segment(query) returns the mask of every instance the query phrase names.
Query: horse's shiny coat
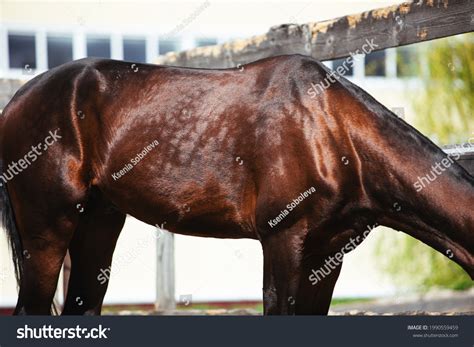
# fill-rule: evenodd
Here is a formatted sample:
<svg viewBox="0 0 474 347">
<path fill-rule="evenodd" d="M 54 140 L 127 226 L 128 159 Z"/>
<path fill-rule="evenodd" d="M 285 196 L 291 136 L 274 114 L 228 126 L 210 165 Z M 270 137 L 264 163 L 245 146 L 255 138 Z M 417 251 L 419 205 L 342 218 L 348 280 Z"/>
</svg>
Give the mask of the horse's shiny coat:
<svg viewBox="0 0 474 347">
<path fill-rule="evenodd" d="M 261 241 L 264 255 L 264 306 L 266 314 L 326 314 L 341 264 L 315 285 L 309 276 L 348 243 L 376 223 L 405 231 L 441 252 L 452 251 L 454 260 L 473 276 L 474 272 L 474 179 L 455 163 L 429 186 L 417 193 L 412 184 L 446 156 L 440 149 L 357 87 L 342 78 L 314 98 L 307 90 L 326 77 L 327 69 L 312 58 L 296 55 L 270 58 L 246 65 L 243 69 L 209 70 L 146 65 L 99 59 L 85 59 L 66 64 L 38 76 L 21 88 L 5 109 L 0 128 L 0 152 L 4 165 L 17 160 L 30 150 L 31 145 L 41 142 L 51 129 L 59 129 L 60 140 L 43 153 L 41 157 L 7 184 L 22 246 L 32 256 L 22 259 L 21 287 L 16 313 L 45 314 L 49 312 L 63 258 L 69 247 L 72 259 L 72 270 L 64 314 L 99 314 L 106 289 L 97 279 L 101 269 L 109 268 L 116 241 L 127 214 L 153 225 L 158 224 L 173 232 L 189 235 L 226 238 L 252 238 Z M 294 199 L 312 187 L 316 191 L 305 197 L 275 225 L 270 224 Z"/>
</svg>

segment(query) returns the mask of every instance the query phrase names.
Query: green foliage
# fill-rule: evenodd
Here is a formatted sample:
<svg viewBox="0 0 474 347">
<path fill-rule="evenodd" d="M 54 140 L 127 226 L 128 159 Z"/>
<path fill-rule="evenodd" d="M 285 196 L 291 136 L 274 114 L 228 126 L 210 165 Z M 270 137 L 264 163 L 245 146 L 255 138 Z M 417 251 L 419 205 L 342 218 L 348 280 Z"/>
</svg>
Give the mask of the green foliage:
<svg viewBox="0 0 474 347">
<path fill-rule="evenodd" d="M 438 40 L 425 44 L 425 49 L 421 50 L 422 55 L 418 61 L 418 74 L 421 78 L 422 85 L 420 92 L 413 97 L 413 103 L 417 118 L 414 125 L 422 132 L 437 139 L 441 145 L 459 142 L 467 142 L 474 127 L 474 34 L 470 33 L 454 37 Z"/>
<path fill-rule="evenodd" d="M 471 33 L 423 44 L 425 49 L 416 50 L 420 55 L 414 59 L 408 55 L 406 51 L 397 55 L 397 70 L 406 76 L 413 76 L 415 70 L 421 81 L 421 88 L 413 97 L 413 104 L 416 115 L 415 126 L 423 133 L 434 139 L 441 145 L 467 142 L 472 135 L 474 128 L 474 35 Z M 389 234 L 385 233 L 378 243 L 377 253 L 377 259 L 382 269 L 390 275 L 392 280 L 401 287 L 409 289 L 426 290 L 432 287 L 437 287 L 453 289 L 465 289 L 474 285 L 462 268 L 442 254 L 434 250 L 406 234 L 396 233 Z M 404 66 L 403 61 L 408 62 Z"/>
<path fill-rule="evenodd" d="M 465 271 L 458 265 L 449 259 L 444 255 L 406 234 L 392 232 L 384 230 L 377 243 L 376 252 L 377 260 L 380 268 L 389 275 L 394 284 L 403 289 L 411 289 L 419 291 L 425 291 L 434 287 L 461 290 L 471 287 L 473 283 Z"/>
<path fill-rule="evenodd" d="M 408 46 L 402 47 L 397 48 L 396 60 L 397 66 L 397 77 L 414 77 L 418 75 L 419 65 L 418 55 L 416 54 L 416 50 L 414 46 Z"/>
</svg>

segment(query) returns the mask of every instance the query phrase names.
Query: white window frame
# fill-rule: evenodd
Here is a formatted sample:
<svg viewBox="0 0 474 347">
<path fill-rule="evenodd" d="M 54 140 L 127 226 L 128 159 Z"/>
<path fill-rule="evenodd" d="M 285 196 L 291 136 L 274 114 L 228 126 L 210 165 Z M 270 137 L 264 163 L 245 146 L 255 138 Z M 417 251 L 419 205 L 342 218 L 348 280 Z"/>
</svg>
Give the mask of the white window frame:
<svg viewBox="0 0 474 347">
<path fill-rule="evenodd" d="M 45 43 L 44 48 L 45 66 L 45 70 L 49 69 L 48 64 L 49 57 L 48 53 L 47 44 L 48 37 L 54 38 L 55 37 L 71 37 L 72 43 L 72 56 L 74 61 L 74 36 L 72 32 L 51 32 L 47 31 L 49 32 L 45 32 Z"/>
<path fill-rule="evenodd" d="M 22 79 L 29 79 L 28 75 L 29 76 L 33 76 L 39 72 L 44 67 L 39 65 L 40 63 L 44 64 L 44 59 L 39 59 L 39 43 L 45 40 L 42 32 L 37 30 L 37 31 L 25 29 L 10 29 L 4 31 L 4 40 L 5 52 L 5 69 L 7 78 L 11 75 L 17 76 L 21 76 Z M 36 68 L 32 69 L 31 73 L 25 73 L 25 68 L 10 68 L 9 51 L 8 43 L 9 39 L 9 35 L 16 35 L 33 36 L 35 40 L 35 54 Z"/>
</svg>

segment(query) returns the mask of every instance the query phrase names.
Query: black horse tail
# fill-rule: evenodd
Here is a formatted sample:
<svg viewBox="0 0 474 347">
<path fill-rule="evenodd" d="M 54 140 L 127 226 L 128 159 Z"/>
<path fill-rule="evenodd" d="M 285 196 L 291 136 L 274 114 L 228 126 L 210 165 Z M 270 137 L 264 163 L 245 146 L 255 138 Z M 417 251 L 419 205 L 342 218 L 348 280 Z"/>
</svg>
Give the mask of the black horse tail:
<svg viewBox="0 0 474 347">
<path fill-rule="evenodd" d="M 6 183 L 2 176 L 0 179 L 0 216 L 1 214 L 0 222 L 7 234 L 12 252 L 16 278 L 19 287 L 23 275 L 24 257 L 23 245 L 18 231 L 13 209 L 11 203 L 10 197 L 8 192 Z M 0 173 L 3 174 L 3 160 L 0 158 Z"/>
</svg>

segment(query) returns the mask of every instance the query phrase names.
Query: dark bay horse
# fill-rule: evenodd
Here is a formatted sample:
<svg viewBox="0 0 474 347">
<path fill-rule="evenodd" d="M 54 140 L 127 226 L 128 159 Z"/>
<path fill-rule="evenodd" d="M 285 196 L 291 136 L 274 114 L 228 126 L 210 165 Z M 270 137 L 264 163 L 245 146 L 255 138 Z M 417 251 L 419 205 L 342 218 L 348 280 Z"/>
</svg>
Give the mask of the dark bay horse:
<svg viewBox="0 0 474 347">
<path fill-rule="evenodd" d="M 0 123 L 0 144 L 3 224 L 10 237 L 20 288 L 15 314 L 49 314 L 64 256 L 69 248 L 72 261 L 71 277 L 63 314 L 100 314 L 107 285 L 98 282 L 98 275 L 110 266 L 115 246 L 127 213 L 151 225 L 163 225 L 172 232 L 205 237 L 259 239 L 264 255 L 263 297 L 265 314 L 326 314 L 341 267 L 344 250 L 361 242 L 369 226 L 384 225 L 407 233 L 445 254 L 474 276 L 474 178 L 454 161 L 431 183 L 418 190 L 414 183 L 431 171 L 434 165 L 448 159 L 443 151 L 359 88 L 340 76 L 318 94 L 309 90 L 327 77 L 328 69 L 310 57 L 292 55 L 268 58 L 236 69 L 213 70 L 170 67 L 88 58 L 66 64 L 35 77 L 19 90 L 4 110 Z M 332 258 L 332 270 L 315 280 L 315 275 Z"/>
</svg>

